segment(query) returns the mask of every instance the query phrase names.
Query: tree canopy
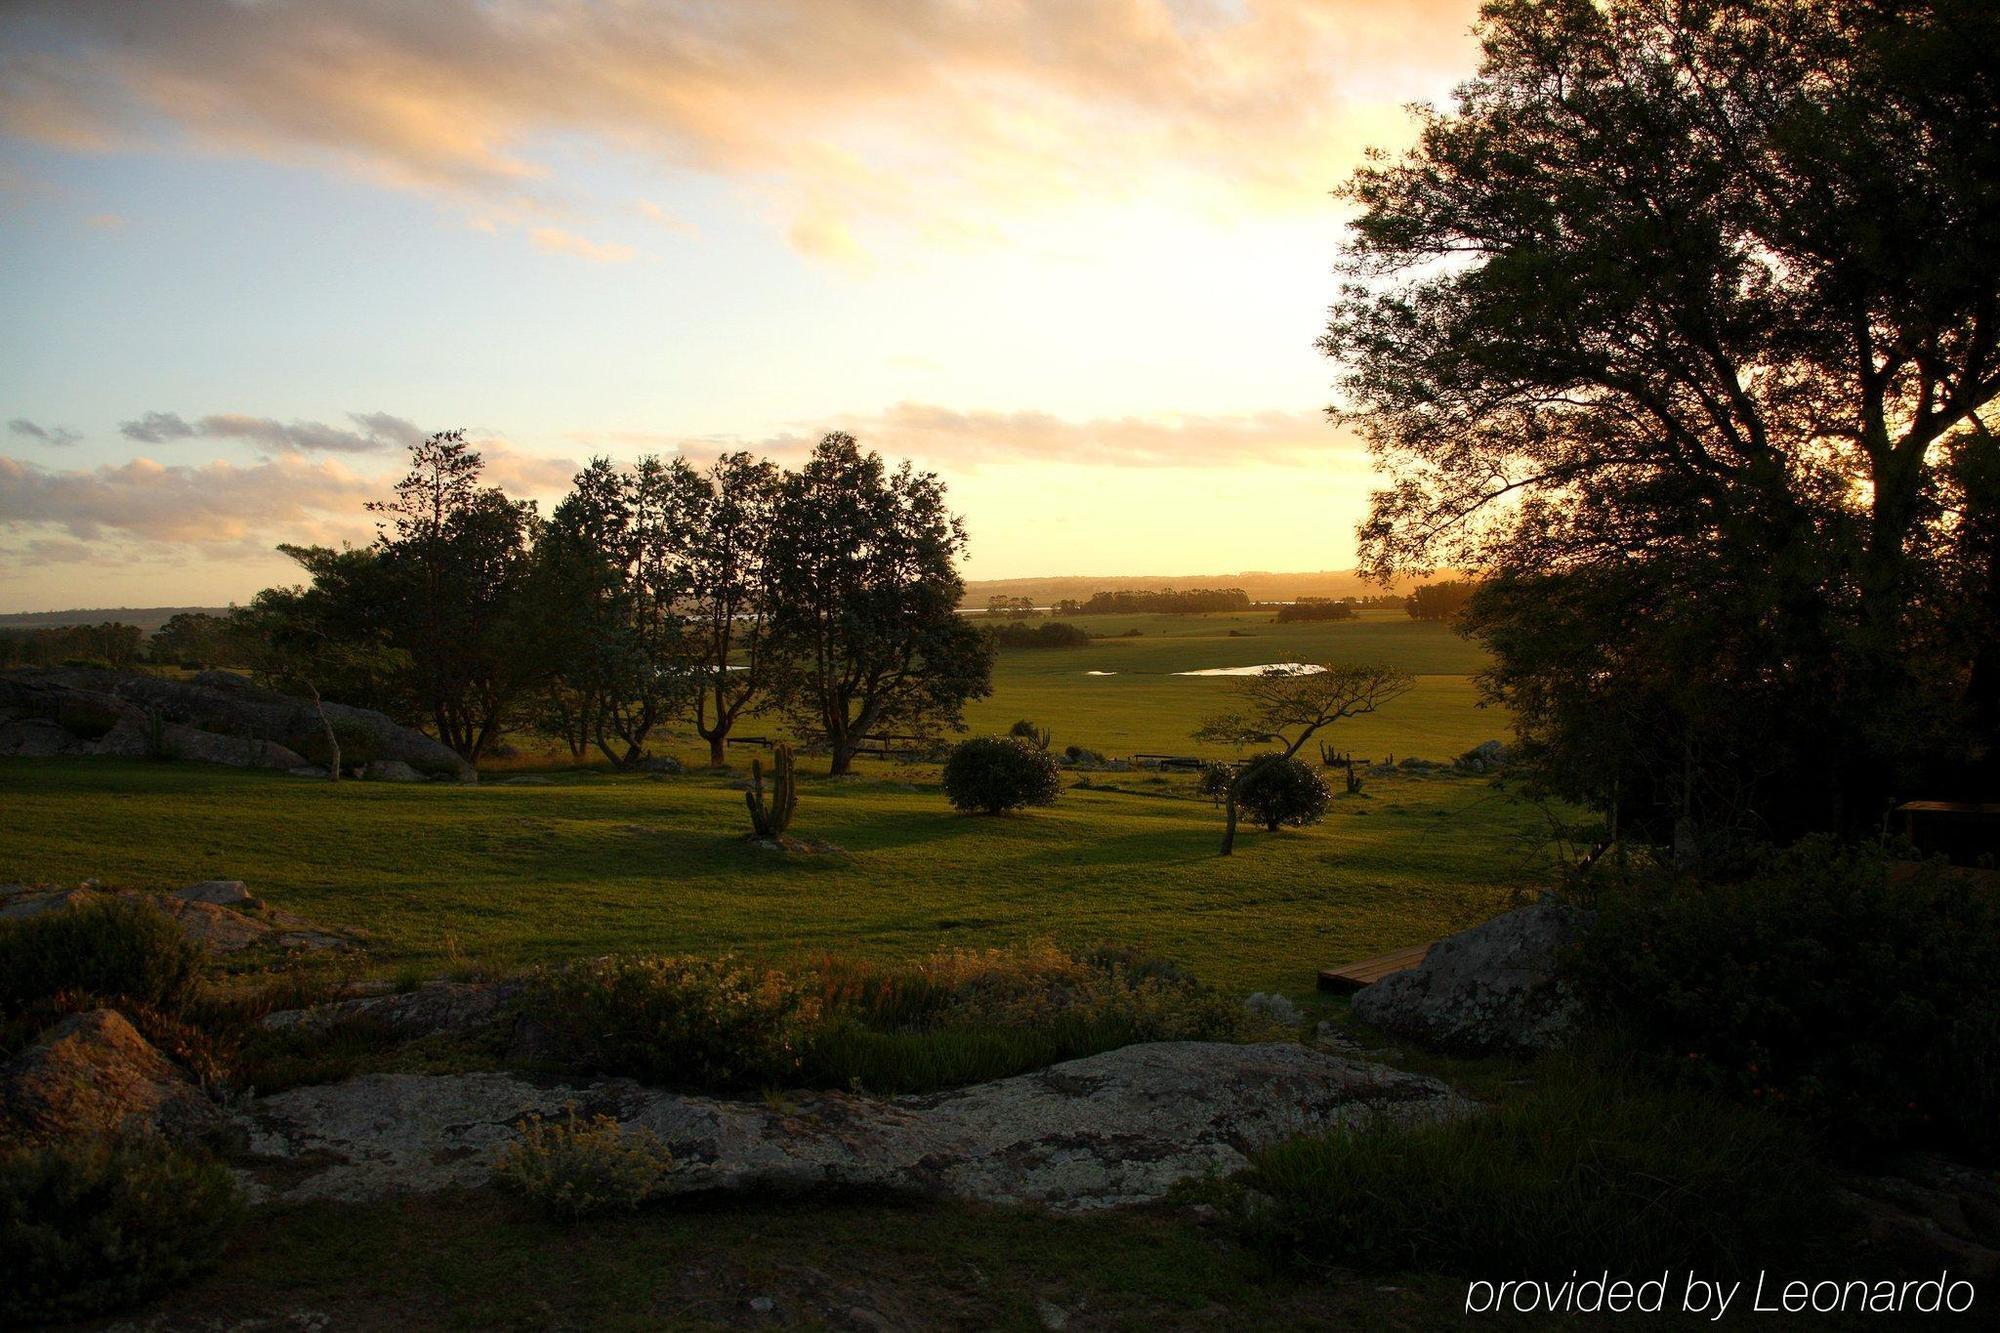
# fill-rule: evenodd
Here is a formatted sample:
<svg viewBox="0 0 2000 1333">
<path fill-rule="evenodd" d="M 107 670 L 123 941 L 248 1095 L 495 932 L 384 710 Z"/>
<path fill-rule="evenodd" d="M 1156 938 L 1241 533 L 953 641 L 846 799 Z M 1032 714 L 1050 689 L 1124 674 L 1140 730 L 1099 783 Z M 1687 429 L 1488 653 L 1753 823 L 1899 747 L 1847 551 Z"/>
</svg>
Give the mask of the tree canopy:
<svg viewBox="0 0 2000 1333">
<path fill-rule="evenodd" d="M 1524 656 L 1540 606 L 1596 604 L 1605 615 L 1584 631 L 1600 662 L 1703 662 L 1699 703 L 1646 691 L 1675 742 L 1629 758 L 1637 765 L 1751 777 L 1736 816 L 1771 833 L 1878 821 L 1886 795 L 1959 773 L 2000 724 L 2000 635 L 1992 615 L 2000 575 L 1992 532 L 2000 465 L 1987 423 L 2000 382 L 2000 9 L 1970 0 L 1491 0 L 1481 15 L 1482 66 L 1448 110 L 1427 111 L 1417 147 L 1359 170 L 1344 191 L 1359 210 L 1323 349 L 1342 364 L 1340 416 L 1360 424 L 1388 477 L 1360 531 L 1364 567 L 1380 578 L 1448 565 L 1507 577 L 1474 599 L 1473 626 L 1502 651 L 1495 693 L 1518 702 L 1528 739 L 1556 740 L 1562 724 Z M 1745 751 L 1754 729 L 1710 731 L 1698 717 L 1779 706 L 1789 757 Z M 1602 673 L 1570 677 L 1577 691 L 1627 687 Z M 1611 788 L 1594 781 L 1570 792 L 1606 804 Z"/>
</svg>

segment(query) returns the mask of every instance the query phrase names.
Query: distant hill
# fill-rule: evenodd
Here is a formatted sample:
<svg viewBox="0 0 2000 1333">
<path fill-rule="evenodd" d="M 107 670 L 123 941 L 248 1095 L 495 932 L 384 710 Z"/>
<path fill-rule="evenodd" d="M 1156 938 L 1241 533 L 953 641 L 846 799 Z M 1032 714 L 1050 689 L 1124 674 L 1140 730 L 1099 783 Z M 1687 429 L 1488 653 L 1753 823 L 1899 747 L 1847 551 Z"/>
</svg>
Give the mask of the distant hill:
<svg viewBox="0 0 2000 1333">
<path fill-rule="evenodd" d="M 133 625 L 150 635 L 176 614 L 198 612 L 221 615 L 229 611 L 227 607 L 182 606 L 178 607 L 77 609 L 43 612 L 0 613 L 0 629 L 52 628 L 75 625 L 92 625 L 111 622 Z"/>
<path fill-rule="evenodd" d="M 1080 575 L 969 581 L 963 606 L 983 610 L 992 596 L 1028 597 L 1042 607 L 1067 597 L 1085 601 L 1095 592 L 1129 589 L 1190 588 L 1241 588 L 1255 601 L 1284 601 L 1307 597 L 1371 596 L 1385 591 L 1353 571 L 1274 572 L 1251 571 L 1226 574 L 1111 576 Z M 115 622 L 135 625 L 149 635 L 174 615 L 184 612 L 226 613 L 227 607 L 86 608 L 44 612 L 0 613 L 0 629 L 48 627 Z M 1392 590 L 1405 593 L 1421 580 L 1407 580 Z M 1440 571 L 1439 579 L 1452 576 Z"/>
<path fill-rule="evenodd" d="M 1256 601 L 1287 601 L 1305 597 L 1339 597 L 1378 595 L 1388 590 L 1367 581 L 1354 571 L 1275 572 L 1251 571 L 1237 573 L 1123 576 L 1066 576 L 968 581 L 964 605 L 983 609 L 992 596 L 1030 597 L 1037 606 L 1047 606 L 1067 597 L 1085 602 L 1094 592 L 1138 589 L 1240 588 Z M 1407 592 L 1418 580 L 1398 584 L 1392 591 Z"/>
</svg>

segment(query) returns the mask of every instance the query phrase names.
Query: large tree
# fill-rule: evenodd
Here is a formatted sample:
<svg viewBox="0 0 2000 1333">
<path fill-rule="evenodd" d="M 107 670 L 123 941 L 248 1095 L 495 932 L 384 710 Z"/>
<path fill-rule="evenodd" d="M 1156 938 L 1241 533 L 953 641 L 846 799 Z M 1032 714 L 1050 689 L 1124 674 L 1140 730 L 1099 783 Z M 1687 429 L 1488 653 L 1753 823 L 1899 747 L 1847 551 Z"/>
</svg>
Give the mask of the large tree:
<svg viewBox="0 0 2000 1333">
<path fill-rule="evenodd" d="M 964 588 L 954 562 L 967 544 L 962 523 L 945 508 L 943 486 L 933 474 L 915 472 L 907 462 L 893 472 L 844 432 L 825 435 L 803 467 L 784 476 L 772 521 L 772 660 L 778 700 L 798 725 L 820 736 L 831 751 L 831 773 L 846 773 L 863 740 L 892 732 L 924 735 L 961 727 L 964 703 L 989 693 L 992 651 L 984 635 L 957 612 Z"/>
<path fill-rule="evenodd" d="M 483 459 L 466 443 L 462 430 L 434 434 L 412 447 L 409 472 L 395 485 L 393 498 L 367 506 L 379 515 L 376 549 L 394 599 L 389 609 L 392 642 L 409 652 L 414 707 L 444 742 L 472 763 L 509 726 L 513 710 L 544 667 L 524 646 L 530 642 L 522 597 L 537 520 L 534 503 L 511 501 L 501 490 L 482 485 Z"/>
<path fill-rule="evenodd" d="M 695 723 L 698 734 L 709 743 L 711 764 L 719 766 L 726 762 L 728 739 L 739 718 L 764 703 L 769 688 L 773 561 L 771 533 L 781 477 L 776 465 L 743 452 L 725 455 L 691 483 L 694 500 L 686 550 L 689 630 L 696 640 L 697 680 Z"/>
<path fill-rule="evenodd" d="M 1890 792 L 1945 780 L 2000 721 L 2000 636 L 1964 606 L 1995 606 L 1995 440 L 1979 423 L 2000 390 L 2000 8 L 1981 0 L 1492 0 L 1481 12 L 1482 67 L 1447 111 L 1428 111 L 1415 149 L 1365 166 L 1345 189 L 1359 209 L 1324 350 L 1343 363 L 1341 415 L 1360 423 L 1389 478 L 1361 531 L 1364 565 L 1382 578 L 1449 565 L 1502 575 L 1475 599 L 1471 622 L 1501 653 L 1491 684 L 1546 753 L 1575 749 L 1571 722 L 1637 708 L 1657 746 L 1619 738 L 1683 842 L 1698 832 L 1697 789 L 1742 782 L 1729 822 L 1775 835 L 1875 823 Z M 1634 790 L 1616 761 L 1567 792 L 1609 806 Z M 1700 665 L 1698 681 L 1659 678 L 1667 660 Z"/>
</svg>

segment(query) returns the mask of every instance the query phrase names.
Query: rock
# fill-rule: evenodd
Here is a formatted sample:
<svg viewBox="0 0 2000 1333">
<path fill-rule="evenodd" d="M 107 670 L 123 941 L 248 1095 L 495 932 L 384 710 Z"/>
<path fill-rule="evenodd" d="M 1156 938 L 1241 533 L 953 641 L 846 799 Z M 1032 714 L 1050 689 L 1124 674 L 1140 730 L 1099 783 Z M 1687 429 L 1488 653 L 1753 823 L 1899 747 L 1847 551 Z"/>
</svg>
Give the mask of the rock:
<svg viewBox="0 0 2000 1333">
<path fill-rule="evenodd" d="M 66 667 L 0 671 L 0 754 L 57 754 L 143 756 L 162 750 L 174 758 L 283 769 L 310 767 L 300 752 L 317 752 L 324 745 L 320 716 L 310 702 L 265 689 L 229 672 L 203 672 L 186 681 L 103 669 Z M 420 771 L 476 782 L 477 772 L 450 748 L 373 710 L 326 703 L 326 717 L 351 746 L 374 759 L 407 763 Z"/>
<path fill-rule="evenodd" d="M 520 992 L 519 982 L 477 984 L 435 980 L 412 991 L 350 999 L 299 1010 L 278 1011 L 264 1017 L 263 1026 L 273 1030 L 294 1029 L 321 1030 L 346 1021 L 364 1019 L 382 1027 L 398 1038 L 411 1039 L 448 1032 L 462 1034 L 497 1022 L 506 1003 Z"/>
<path fill-rule="evenodd" d="M 93 890 L 83 889 L 57 890 L 44 887 L 27 889 L 0 900 L 0 920 L 16 920 L 32 918 L 49 911 L 59 910 L 90 899 L 93 895 Z"/>
<path fill-rule="evenodd" d="M 1932 1153 L 1913 1153 L 1887 1163 L 1882 1175 L 1851 1175 L 1843 1192 L 1868 1242 L 1877 1250 L 1888 1250 L 1892 1258 L 1907 1256 L 1913 1268 L 1920 1256 L 1935 1256 L 1949 1263 L 1951 1269 L 1976 1281 L 2000 1279 L 2000 1175 Z"/>
<path fill-rule="evenodd" d="M 65 1018 L 0 1073 L 0 1120 L 24 1141 L 45 1141 L 70 1135 L 155 1132 L 179 1139 L 203 1138 L 228 1124 L 226 1114 L 115 1010 L 91 1010 Z"/>
<path fill-rule="evenodd" d="M 1360 1055 L 1363 1050 L 1361 1043 L 1331 1022 L 1321 1021 L 1316 1025 L 1313 1041 L 1317 1047 L 1342 1055 Z"/>
<path fill-rule="evenodd" d="M 1036 1308 L 1038 1320 L 1043 1328 L 1054 1333 L 1058 1333 L 1068 1327 L 1068 1312 L 1061 1306 L 1045 1298 L 1037 1300 Z"/>
<path fill-rule="evenodd" d="M 392 759 L 370 761 L 365 768 L 365 776 L 367 780 L 394 782 L 422 782 L 427 780 L 424 775 L 406 762 Z"/>
<path fill-rule="evenodd" d="M 671 756 L 655 756 L 642 759 L 637 766 L 640 771 L 668 775 L 680 775 L 683 771 L 683 766 L 679 760 Z"/>
<path fill-rule="evenodd" d="M 1497 771 L 1505 766 L 1508 757 L 1506 747 L 1498 740 L 1487 740 L 1467 751 L 1455 761 L 1455 766 L 1463 771 L 1475 773 L 1487 773 Z"/>
<path fill-rule="evenodd" d="M 326 780 L 330 777 L 329 769 L 323 766 L 309 765 L 304 765 L 287 770 L 290 776 L 313 779 Z"/>
<path fill-rule="evenodd" d="M 776 1304 L 773 1298 L 766 1296 L 759 1296 L 750 1299 L 747 1303 L 749 1309 L 753 1312 L 759 1314 L 769 1314 L 775 1310 Z"/>
<path fill-rule="evenodd" d="M 1263 1015 L 1282 1026 L 1295 1029 L 1304 1023 L 1304 1016 L 1287 996 L 1277 992 L 1265 993 L 1251 994 L 1244 1002 L 1244 1007 L 1254 1013 Z"/>
<path fill-rule="evenodd" d="M 30 717 L 0 722 L 0 755 L 36 758 L 75 756 L 91 753 L 91 742 L 70 733 L 53 720 Z"/>
<path fill-rule="evenodd" d="M 1420 966 L 1387 976 L 1354 994 L 1351 1011 L 1358 1020 L 1444 1049 L 1469 1052 L 1545 1050 L 1562 1044 L 1578 1019 L 1576 1002 L 1555 979 L 1558 954 L 1594 921 L 1594 916 L 1550 898 L 1511 912 L 1435 944 Z"/>
<path fill-rule="evenodd" d="M 668 1192 L 854 1187 L 1081 1210 L 1158 1200 L 1178 1181 L 1242 1169 L 1251 1150 L 1297 1133 L 1379 1121 L 1427 1122 L 1469 1114 L 1473 1105 L 1437 1080 L 1287 1044 L 1173 1042 L 1136 1045 L 973 1088 L 885 1099 L 840 1093 L 800 1094 L 781 1101 L 738 1102 L 664 1092 L 623 1080 L 552 1086 L 500 1072 L 443 1075 L 382 1074 L 263 1097 L 240 1113 L 258 1162 L 245 1167 L 254 1193 L 282 1200 L 365 1200 L 478 1186 L 488 1182 L 493 1153 L 530 1112 L 559 1117 L 572 1102 L 581 1114 L 606 1114 L 659 1135 L 676 1157 Z"/>
<path fill-rule="evenodd" d="M 1428 772 L 1442 766 L 1432 761 L 1413 756 L 1404 758 L 1397 767 L 1402 771 L 1414 773 Z"/>
<path fill-rule="evenodd" d="M 553 785 L 553 780 L 547 776 L 539 775 L 520 775 L 500 780 L 497 785 L 527 785 L 544 786 Z"/>
<path fill-rule="evenodd" d="M 178 891 L 173 896 L 184 901 L 224 905 L 248 904 L 256 902 L 242 881 L 217 879 L 200 882 Z"/>
</svg>

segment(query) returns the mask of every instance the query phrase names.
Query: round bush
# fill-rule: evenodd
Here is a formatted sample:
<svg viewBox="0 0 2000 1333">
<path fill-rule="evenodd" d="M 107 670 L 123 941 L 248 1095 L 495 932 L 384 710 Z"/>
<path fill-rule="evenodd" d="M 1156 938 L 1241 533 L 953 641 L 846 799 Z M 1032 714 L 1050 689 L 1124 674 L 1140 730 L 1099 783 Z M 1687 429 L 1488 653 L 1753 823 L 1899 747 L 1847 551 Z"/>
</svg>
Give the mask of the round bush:
<svg viewBox="0 0 2000 1333">
<path fill-rule="evenodd" d="M 1055 760 L 1040 749 L 1017 739 L 979 738 L 956 745 L 943 770 L 944 791 L 953 806 L 963 811 L 994 814 L 1031 805 L 1053 805 L 1060 791 L 1060 774 Z"/>
<path fill-rule="evenodd" d="M 1304 826 L 1318 822 L 1326 813 L 1331 803 L 1331 793 L 1316 769 L 1297 759 L 1278 755 L 1267 755 L 1252 761 L 1238 780 L 1238 805 L 1248 817 L 1272 831 L 1284 826 Z"/>
<path fill-rule="evenodd" d="M 169 1014 L 177 1013 L 196 990 L 204 961 L 201 949 L 187 939 L 176 922 L 158 907 L 142 899 L 106 898 L 16 922 L 0 923 L 0 1014 L 15 1014 L 62 991 L 79 991 L 102 997 L 129 999 Z"/>
<path fill-rule="evenodd" d="M 98 1314 L 141 1301 L 213 1265 L 242 1213 L 242 1198 L 232 1175 L 223 1166 L 191 1157 L 157 1140 L 115 1141 L 93 1140 L 0 1152 L 0 1323 L 36 1323 Z"/>
</svg>

